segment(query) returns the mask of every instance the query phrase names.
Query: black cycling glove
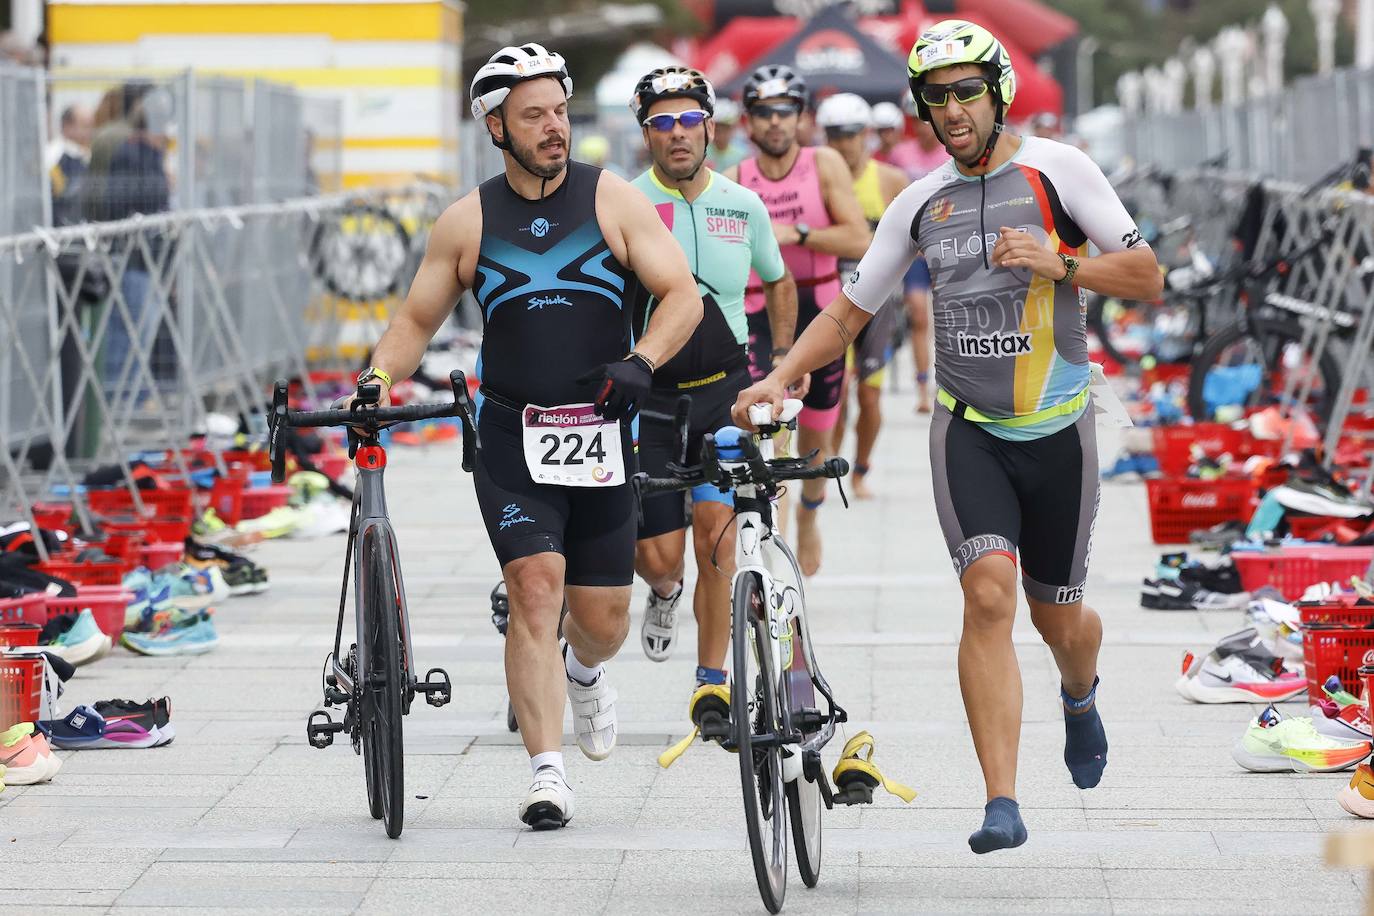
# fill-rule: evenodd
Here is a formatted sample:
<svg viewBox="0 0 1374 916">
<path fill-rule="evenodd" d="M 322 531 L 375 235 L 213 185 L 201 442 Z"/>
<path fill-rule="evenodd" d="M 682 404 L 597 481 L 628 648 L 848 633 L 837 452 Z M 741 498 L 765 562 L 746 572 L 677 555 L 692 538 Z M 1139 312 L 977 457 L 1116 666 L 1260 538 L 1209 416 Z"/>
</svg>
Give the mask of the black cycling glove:
<svg viewBox="0 0 1374 916">
<path fill-rule="evenodd" d="M 652 383 L 652 370 L 647 360 L 637 353 L 632 353 L 619 362 L 602 365 L 577 379 L 578 383 L 593 383 L 597 385 L 595 400 L 595 412 L 609 421 L 630 417 L 646 402 Z"/>
</svg>

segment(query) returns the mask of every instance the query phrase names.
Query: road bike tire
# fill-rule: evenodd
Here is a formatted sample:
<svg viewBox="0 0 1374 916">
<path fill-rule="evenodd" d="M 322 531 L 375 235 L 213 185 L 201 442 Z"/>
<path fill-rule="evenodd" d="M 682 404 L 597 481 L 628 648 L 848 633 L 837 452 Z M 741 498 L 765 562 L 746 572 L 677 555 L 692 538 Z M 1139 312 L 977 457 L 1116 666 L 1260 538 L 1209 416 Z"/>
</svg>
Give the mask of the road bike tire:
<svg viewBox="0 0 1374 916">
<path fill-rule="evenodd" d="M 1087 307 L 1086 322 L 1088 330 L 1096 336 L 1103 353 L 1124 369 L 1132 368 L 1138 364 L 1138 357 L 1119 351 L 1114 345 L 1111 330 L 1108 326 L 1104 312 L 1107 303 L 1110 297 L 1095 293 L 1089 293 L 1087 297 Z"/>
<path fill-rule="evenodd" d="M 756 748 L 752 739 L 756 732 L 777 734 L 780 728 L 778 679 L 772 670 L 771 642 L 767 628 L 767 613 L 762 586 L 757 576 L 749 574 L 738 577 L 732 607 L 732 639 L 734 660 L 731 690 L 731 719 L 740 763 L 742 792 L 749 844 L 761 900 L 773 915 L 781 910 L 786 892 L 788 829 L 787 808 L 782 777 L 781 748 Z"/>
<path fill-rule="evenodd" d="M 806 887 L 814 888 L 819 881 L 823 849 L 822 836 L 824 803 L 818 781 L 808 781 L 804 772 L 786 783 L 788 816 L 799 873 Z M 806 662 L 807 657 L 799 624 L 795 620 L 789 623 L 792 633 L 792 658 L 783 678 L 786 700 L 795 728 L 804 711 L 816 705 L 816 694 Z M 815 733 L 802 732 L 807 738 Z"/>
<path fill-rule="evenodd" d="M 390 546 L 383 543 L 379 534 L 368 538 L 363 558 L 366 571 L 364 581 L 365 620 L 369 670 L 362 689 L 364 707 L 363 734 L 365 764 L 371 767 L 370 778 L 376 780 L 385 831 L 390 838 L 397 838 L 403 830 L 404 809 L 403 707 L 405 688 L 402 660 L 403 649 L 398 632 L 399 609 L 394 573 L 395 565 Z"/>
<path fill-rule="evenodd" d="M 1191 364 L 1188 394 L 1189 413 L 1198 421 L 1211 419 L 1204 397 L 1204 385 L 1209 373 L 1224 361 L 1234 359 L 1236 354 L 1233 348 L 1244 344 L 1248 353 L 1263 361 L 1260 384 L 1250 395 L 1245 406 L 1261 406 L 1267 403 L 1276 403 L 1282 394 L 1284 387 L 1281 373 L 1275 376 L 1275 359 L 1290 346 L 1302 346 L 1303 327 L 1297 322 L 1268 318 L 1242 317 L 1211 334 Z M 1329 418 L 1341 381 L 1340 366 L 1329 346 L 1322 354 L 1317 369 L 1321 379 L 1321 392 L 1313 392 L 1307 408 L 1323 421 Z"/>
</svg>

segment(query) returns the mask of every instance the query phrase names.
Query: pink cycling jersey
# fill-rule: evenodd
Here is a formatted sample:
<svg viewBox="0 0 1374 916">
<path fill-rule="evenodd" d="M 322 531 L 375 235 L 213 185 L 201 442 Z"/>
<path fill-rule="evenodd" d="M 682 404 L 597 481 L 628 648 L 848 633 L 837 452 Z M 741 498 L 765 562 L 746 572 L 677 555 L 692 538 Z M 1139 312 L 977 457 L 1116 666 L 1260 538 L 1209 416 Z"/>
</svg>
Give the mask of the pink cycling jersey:
<svg viewBox="0 0 1374 916">
<path fill-rule="evenodd" d="M 823 196 L 815 158 L 815 148 L 802 146 L 790 172 L 775 182 L 760 173 L 756 158 L 747 159 L 739 163 L 739 183 L 758 194 L 763 201 L 773 221 L 792 225 L 803 223 L 813 230 L 833 224 Z M 827 304 L 838 295 L 839 287 L 836 256 L 815 251 L 799 245 L 783 245 L 781 249 L 785 264 L 797 283 L 799 291 L 810 288 L 816 303 Z M 746 313 L 755 313 L 765 309 L 765 299 L 759 277 L 751 272 L 745 302 Z"/>
</svg>

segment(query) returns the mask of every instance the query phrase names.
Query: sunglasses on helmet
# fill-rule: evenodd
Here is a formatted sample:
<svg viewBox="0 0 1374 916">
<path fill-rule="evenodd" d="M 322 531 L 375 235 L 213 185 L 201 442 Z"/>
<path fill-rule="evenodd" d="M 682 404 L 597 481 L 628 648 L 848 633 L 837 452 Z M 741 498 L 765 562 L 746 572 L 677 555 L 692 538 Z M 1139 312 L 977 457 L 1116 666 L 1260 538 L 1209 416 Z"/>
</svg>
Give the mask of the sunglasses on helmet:
<svg viewBox="0 0 1374 916">
<path fill-rule="evenodd" d="M 684 128 L 693 128 L 701 124 L 709 116 L 706 111 L 699 109 L 693 109 L 674 113 L 662 113 L 648 117 L 641 123 L 646 127 L 650 128 L 658 132 L 670 132 L 679 121 Z"/>
<path fill-rule="evenodd" d="M 987 94 L 992 87 L 992 83 L 984 77 L 969 77 L 945 84 L 937 83 L 924 83 L 919 88 L 919 94 L 922 102 L 931 107 L 943 107 L 947 104 L 951 95 L 961 104 L 965 105 L 973 102 Z"/>
<path fill-rule="evenodd" d="M 865 125 L 855 124 L 853 125 L 834 125 L 825 127 L 824 130 L 828 139 L 840 139 L 853 137 L 864 132 L 866 128 Z"/>
</svg>

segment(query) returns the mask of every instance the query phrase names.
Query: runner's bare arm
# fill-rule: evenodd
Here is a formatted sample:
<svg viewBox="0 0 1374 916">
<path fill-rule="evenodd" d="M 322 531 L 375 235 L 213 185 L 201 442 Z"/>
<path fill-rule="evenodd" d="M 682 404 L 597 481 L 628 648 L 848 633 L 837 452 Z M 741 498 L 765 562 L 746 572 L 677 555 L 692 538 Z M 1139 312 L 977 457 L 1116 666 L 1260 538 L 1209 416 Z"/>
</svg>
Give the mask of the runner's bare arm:
<svg viewBox="0 0 1374 916">
<path fill-rule="evenodd" d="M 817 318 L 813 319 L 786 356 L 766 378 L 748 388 L 739 395 L 731 414 L 736 423 L 750 429 L 755 428 L 748 420 L 747 408 L 754 403 L 772 403 L 775 417 L 781 410 L 787 387 L 808 373 L 833 361 L 846 352 L 856 336 L 874 316 L 855 305 L 845 294 L 840 294 Z"/>
<path fill-rule="evenodd" d="M 423 259 L 404 302 L 399 308 L 374 349 L 372 364 L 390 375 L 394 382 L 408 378 L 417 368 L 430 341 L 449 315 L 474 276 L 480 247 L 482 218 L 479 193 L 475 190 L 447 208 L 434 224 Z"/>
<path fill-rule="evenodd" d="M 851 174 L 847 165 L 839 153 L 827 147 L 816 147 L 815 160 L 824 201 L 834 225 L 826 227 L 813 227 L 806 241 L 806 248 L 820 252 L 857 260 L 863 256 L 872 240 L 872 235 L 853 189 Z M 787 244 L 786 240 L 780 239 L 780 243 Z"/>
<path fill-rule="evenodd" d="M 658 300 L 643 337 L 636 341 L 634 349 L 659 367 L 671 359 L 689 339 L 702 318 L 703 306 L 699 291 L 684 252 L 644 194 L 613 173 L 602 171 L 597 191 L 597 217 L 612 254 L 637 276 L 644 288 Z"/>
<path fill-rule="evenodd" d="M 795 281 L 789 270 L 780 278 L 772 283 L 763 282 L 765 301 L 774 349 L 790 348 L 794 341 L 797 317 L 797 291 Z"/>
</svg>

